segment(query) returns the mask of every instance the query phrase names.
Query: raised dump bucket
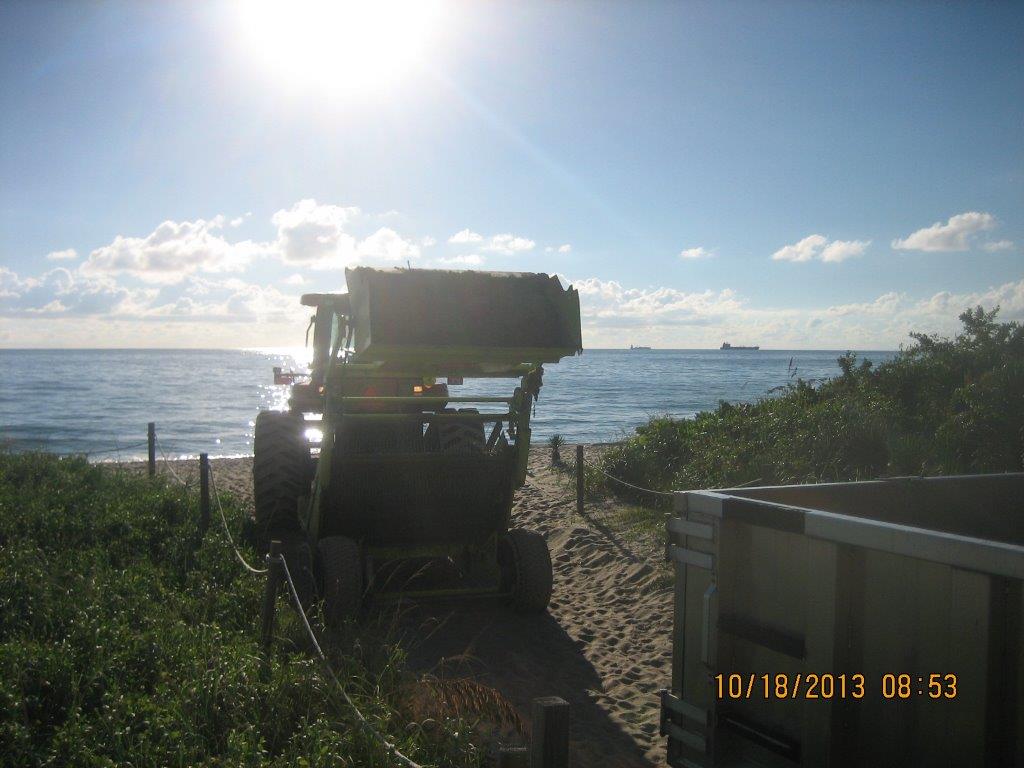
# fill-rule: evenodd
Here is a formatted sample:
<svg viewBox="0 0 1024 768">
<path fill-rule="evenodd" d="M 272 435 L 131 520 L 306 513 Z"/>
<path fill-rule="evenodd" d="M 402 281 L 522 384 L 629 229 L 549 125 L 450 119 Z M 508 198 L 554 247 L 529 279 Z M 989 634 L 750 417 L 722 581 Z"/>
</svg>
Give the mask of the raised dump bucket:
<svg viewBox="0 0 1024 768">
<path fill-rule="evenodd" d="M 1024 596 L 1024 473 L 689 492 L 676 494 L 676 515 L 668 521 L 668 550 L 676 575 L 672 689 L 662 694 L 663 734 L 668 736 L 668 758 L 672 766 L 721 766 L 1024 765 Z"/>
<path fill-rule="evenodd" d="M 543 274 L 432 270 L 381 270 L 361 267 L 346 270 L 352 317 L 355 328 L 354 347 L 357 361 L 456 363 L 462 362 L 507 364 L 556 362 L 581 350 L 579 295 L 574 289 L 563 289 L 556 277 Z"/>
</svg>

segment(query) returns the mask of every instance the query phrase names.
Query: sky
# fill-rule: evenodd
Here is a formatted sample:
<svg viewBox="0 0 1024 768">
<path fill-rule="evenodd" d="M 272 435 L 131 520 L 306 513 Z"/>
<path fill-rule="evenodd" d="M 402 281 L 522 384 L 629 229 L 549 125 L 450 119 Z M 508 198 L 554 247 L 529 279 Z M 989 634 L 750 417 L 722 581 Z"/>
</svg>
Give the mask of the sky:
<svg viewBox="0 0 1024 768">
<path fill-rule="evenodd" d="M 344 267 L 357 265 L 553 272 L 580 290 L 585 346 L 707 348 L 729 342 L 785 349 L 892 349 L 908 342 L 909 331 L 952 334 L 965 307 L 1000 305 L 1003 319 L 1024 319 L 1024 3 L 498 2 L 335 3 L 295 0 L 287 3 L 9 2 L 0 5 L 0 347 L 273 347 L 301 345 L 308 317 L 301 293 L 345 290 Z"/>
</svg>

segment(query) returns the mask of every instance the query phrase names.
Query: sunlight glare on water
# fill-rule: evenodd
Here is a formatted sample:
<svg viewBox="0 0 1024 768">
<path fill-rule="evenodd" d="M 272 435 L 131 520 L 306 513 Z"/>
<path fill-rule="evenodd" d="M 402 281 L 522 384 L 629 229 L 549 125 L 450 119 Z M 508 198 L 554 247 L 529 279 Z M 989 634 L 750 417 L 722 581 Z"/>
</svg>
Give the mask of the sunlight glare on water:
<svg viewBox="0 0 1024 768">
<path fill-rule="evenodd" d="M 304 348 L 265 348 L 240 350 L 2 350 L 0 356 L 6 384 L 0 390 L 0 441 L 15 450 L 47 450 L 61 453 L 94 452 L 96 460 L 145 457 L 146 423 L 155 421 L 161 451 L 175 457 L 251 455 L 255 419 L 258 411 L 287 409 L 290 388 L 273 384 L 273 367 L 305 373 L 311 354 Z M 800 377 L 813 380 L 838 374 L 837 352 L 723 352 L 716 350 L 588 350 L 582 355 L 545 367 L 544 382 L 533 423 L 535 443 L 560 432 L 568 441 L 597 442 L 621 439 L 652 416 L 692 417 L 697 411 L 714 409 L 720 401 L 752 401 Z M 467 379 L 464 385 L 451 387 L 452 395 L 510 395 L 517 382 L 506 379 Z M 893 352 L 862 353 L 877 363 L 892 357 Z M 306 431 L 313 440 L 320 436 L 317 421 L 311 419 Z"/>
</svg>

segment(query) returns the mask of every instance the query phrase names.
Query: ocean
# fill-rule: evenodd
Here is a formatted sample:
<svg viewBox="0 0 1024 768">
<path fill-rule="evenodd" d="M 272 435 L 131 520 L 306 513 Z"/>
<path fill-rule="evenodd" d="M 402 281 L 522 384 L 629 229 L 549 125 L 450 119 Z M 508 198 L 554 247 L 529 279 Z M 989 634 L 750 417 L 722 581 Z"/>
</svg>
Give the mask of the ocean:
<svg viewBox="0 0 1024 768">
<path fill-rule="evenodd" d="M 147 421 L 156 422 L 160 449 L 170 457 L 193 457 L 204 451 L 215 457 L 251 455 L 254 419 L 259 410 L 286 407 L 287 387 L 273 385 L 272 366 L 301 370 L 306 358 L 303 350 L 263 350 L 0 350 L 0 444 L 14 451 L 43 450 L 59 453 L 87 453 L 96 460 L 144 458 Z M 798 378 L 817 380 L 837 375 L 839 351 L 587 350 L 583 355 L 545 367 L 544 383 L 533 420 L 535 443 L 559 432 L 569 443 L 618 441 L 650 417 L 664 415 L 685 418 L 716 407 L 720 401 L 749 402 L 768 395 Z M 464 386 L 451 388 L 453 394 L 510 394 L 515 385 L 511 380 L 468 380 Z M 877 364 L 891 358 L 895 352 L 858 352 Z"/>
</svg>

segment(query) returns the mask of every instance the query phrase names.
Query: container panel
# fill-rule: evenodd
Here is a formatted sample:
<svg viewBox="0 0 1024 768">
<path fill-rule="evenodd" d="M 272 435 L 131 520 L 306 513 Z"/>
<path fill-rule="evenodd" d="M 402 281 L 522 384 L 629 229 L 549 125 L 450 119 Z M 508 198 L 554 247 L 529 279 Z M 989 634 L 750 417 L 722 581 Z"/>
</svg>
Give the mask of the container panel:
<svg viewBox="0 0 1024 768">
<path fill-rule="evenodd" d="M 710 712 L 709 747 L 708 765 L 993 765 L 1024 766 L 1024 596 L 1020 577 L 1024 554 L 1008 532 L 1021 513 L 1020 474 L 893 483 L 889 481 L 784 489 L 684 494 L 677 509 L 691 521 L 712 525 L 713 543 L 691 536 L 673 539 L 688 549 L 712 553 L 711 568 L 677 564 L 677 586 L 673 694 Z M 716 701 L 714 674 L 805 674 L 824 673 L 864 675 L 866 694 L 862 700 L 767 700 L 762 696 Z M 932 699 L 928 694 L 930 675 L 956 674 L 956 695 Z M 936 556 L 933 532 L 908 530 L 902 525 L 922 526 L 933 508 L 944 538 L 942 557 Z M 757 493 L 804 510 L 758 505 Z M 675 745 L 669 764 L 700 757 Z M 833 526 L 826 512 L 865 518 Z M 884 696 L 885 675 L 894 675 L 897 689 Z M 901 699 L 898 675 L 909 675 L 909 689 Z M 985 530 L 1001 537 L 995 543 L 975 540 Z M 908 543 L 916 535 L 922 540 L 920 557 Z M 843 535 L 832 541 L 825 534 L 833 530 Z M 713 610 L 705 610 L 711 593 Z"/>
<path fill-rule="evenodd" d="M 807 583 L 806 538 L 795 534 L 755 527 L 732 521 L 721 523 L 721 543 L 718 573 L 719 587 L 719 650 L 717 671 L 726 674 L 738 672 L 744 675 L 785 674 L 793 678 L 804 670 L 805 591 Z M 761 696 L 750 696 L 721 705 L 719 710 L 760 726 L 776 735 L 799 741 L 802 725 L 802 707 L 798 704 L 773 702 Z"/>
<path fill-rule="evenodd" d="M 738 489 L 723 491 L 731 496 L 772 501 L 818 510 L 850 515 L 996 541 L 1024 545 L 1024 473 L 927 478 L 905 478 L 862 482 Z"/>
</svg>

